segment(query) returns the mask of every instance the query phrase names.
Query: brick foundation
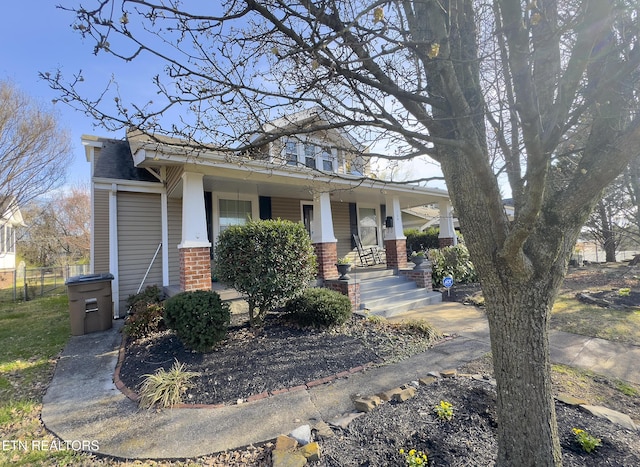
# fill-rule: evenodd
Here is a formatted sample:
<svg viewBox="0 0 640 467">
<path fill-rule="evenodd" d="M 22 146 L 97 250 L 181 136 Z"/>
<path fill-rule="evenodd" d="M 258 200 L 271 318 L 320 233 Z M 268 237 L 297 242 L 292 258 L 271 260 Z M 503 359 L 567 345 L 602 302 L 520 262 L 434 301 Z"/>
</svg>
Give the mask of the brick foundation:
<svg viewBox="0 0 640 467">
<path fill-rule="evenodd" d="M 211 290 L 211 272 L 210 247 L 193 247 L 191 248 L 179 248 L 180 272 L 180 291 L 205 290 Z"/>
<path fill-rule="evenodd" d="M 337 244 L 333 242 L 331 243 L 314 243 L 313 245 L 317 259 L 318 267 L 317 278 L 324 280 L 337 279 L 339 276 L 336 266 L 338 257 L 337 254 Z"/>
<path fill-rule="evenodd" d="M 324 280 L 324 286 L 325 288 L 336 291 L 349 297 L 352 305 L 352 310 L 355 311 L 360 308 L 360 282 L 352 279 L 350 280 Z"/>
<path fill-rule="evenodd" d="M 387 269 L 399 269 L 407 267 L 407 262 L 406 239 L 397 240 L 393 239 L 394 240 L 385 240 L 385 249 Z"/>
<path fill-rule="evenodd" d="M 399 275 L 407 278 L 414 281 L 418 287 L 423 288 L 432 289 L 432 273 L 431 269 L 399 269 Z"/>
<path fill-rule="evenodd" d="M 453 246 L 454 244 L 454 238 L 449 237 L 445 237 L 443 238 L 439 238 L 438 240 L 439 244 L 439 248 L 443 248 L 449 246 Z"/>
</svg>

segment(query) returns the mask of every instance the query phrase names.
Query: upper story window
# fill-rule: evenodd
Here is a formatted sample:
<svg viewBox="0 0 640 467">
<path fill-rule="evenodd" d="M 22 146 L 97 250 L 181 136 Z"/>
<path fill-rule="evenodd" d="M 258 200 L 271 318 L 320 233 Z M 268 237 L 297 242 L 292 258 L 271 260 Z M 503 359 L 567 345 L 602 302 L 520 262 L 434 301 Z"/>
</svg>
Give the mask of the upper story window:
<svg viewBox="0 0 640 467">
<path fill-rule="evenodd" d="M 314 169 L 318 168 L 323 171 L 334 172 L 337 170 L 337 150 L 329 147 L 323 146 L 307 141 L 299 141 L 289 140 L 285 142 L 284 151 L 284 159 L 287 165 L 302 165 Z"/>
</svg>

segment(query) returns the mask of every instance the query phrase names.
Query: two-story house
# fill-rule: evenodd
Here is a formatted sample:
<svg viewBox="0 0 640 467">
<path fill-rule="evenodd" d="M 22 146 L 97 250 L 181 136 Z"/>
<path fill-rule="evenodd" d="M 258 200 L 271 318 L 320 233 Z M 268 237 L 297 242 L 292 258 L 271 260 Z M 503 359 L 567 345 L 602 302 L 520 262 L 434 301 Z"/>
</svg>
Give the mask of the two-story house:
<svg viewBox="0 0 640 467">
<path fill-rule="evenodd" d="M 361 178 L 369 172 L 368 155 L 342 131 L 331 129 L 318 112 L 307 111 L 274 122 L 252 142 L 259 148 L 247 154 L 230 154 L 228 150 L 193 148 L 184 142 L 168 138 L 150 138 L 135 132 L 129 132 L 125 141 L 83 136 L 87 160 L 91 163 L 92 185 L 92 219 L 91 264 L 93 272 L 109 272 L 114 275 L 113 290 L 116 318 L 124 308 L 126 298 L 137 291 L 147 270 L 148 274 L 144 285 L 156 284 L 181 290 L 206 289 L 211 287 L 211 265 L 215 258 L 215 244 L 220 233 L 230 225 L 241 224 L 250 219 L 280 218 L 304 223 L 310 235 L 319 259 L 319 281 L 337 278 L 336 259 L 354 250 L 353 235 L 358 235 L 364 244 L 376 245 L 386 251 L 387 267 L 393 269 L 406 266 L 406 242 L 403 234 L 402 209 L 429 204 L 439 204 L 445 228 L 440 228 L 443 242 L 453 241 L 454 235 L 450 202 L 446 191 L 410 185 L 392 184 L 381 180 Z M 276 130 L 287 135 L 272 139 L 267 136 Z"/>
</svg>

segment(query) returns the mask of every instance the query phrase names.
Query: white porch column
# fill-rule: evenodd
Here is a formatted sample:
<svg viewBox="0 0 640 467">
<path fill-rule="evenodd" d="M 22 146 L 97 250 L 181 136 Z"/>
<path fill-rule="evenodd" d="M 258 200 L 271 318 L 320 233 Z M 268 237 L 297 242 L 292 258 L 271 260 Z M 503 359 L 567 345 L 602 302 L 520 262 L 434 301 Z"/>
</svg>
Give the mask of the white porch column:
<svg viewBox="0 0 640 467">
<path fill-rule="evenodd" d="M 386 227 L 385 240 L 399 240 L 406 239 L 403 232 L 402 216 L 399 198 L 396 196 L 391 197 L 387 196 L 386 199 L 386 210 L 387 216 L 392 218 L 393 222 L 393 227 Z"/>
<path fill-rule="evenodd" d="M 338 276 L 337 270 L 335 265 L 337 261 L 337 240 L 334 233 L 330 197 L 330 193 L 321 193 L 314 197 L 313 204 L 313 219 L 311 225 L 311 238 L 317 258 L 318 268 L 318 278 L 324 280 L 336 279 Z"/>
<path fill-rule="evenodd" d="M 330 197 L 330 193 L 321 193 L 313 198 L 313 216 L 311 238 L 313 243 L 336 243 L 337 240 L 334 233 Z"/>
<path fill-rule="evenodd" d="M 385 233 L 385 252 L 387 269 L 398 270 L 407 267 L 406 241 L 406 237 L 404 236 L 400 203 L 398 196 L 386 196 L 386 208 L 387 216 L 392 217 L 393 223 L 393 227 L 387 227 Z"/>
<path fill-rule="evenodd" d="M 440 217 L 439 240 L 440 247 L 455 245 L 457 244 L 457 238 L 454 226 L 453 217 L 453 207 L 450 201 L 442 201 L 438 203 L 440 212 Z"/>
<path fill-rule="evenodd" d="M 183 187 L 182 212 L 182 238 L 178 248 L 207 247 L 211 246 L 207 233 L 203 181 L 203 174 L 188 172 L 182 173 Z"/>
<path fill-rule="evenodd" d="M 182 213 L 182 240 L 178 246 L 180 259 L 180 287 L 182 291 L 199 290 L 211 290 L 210 242 L 207 235 L 203 180 L 203 174 L 186 172 L 182 174 L 183 186 Z"/>
</svg>

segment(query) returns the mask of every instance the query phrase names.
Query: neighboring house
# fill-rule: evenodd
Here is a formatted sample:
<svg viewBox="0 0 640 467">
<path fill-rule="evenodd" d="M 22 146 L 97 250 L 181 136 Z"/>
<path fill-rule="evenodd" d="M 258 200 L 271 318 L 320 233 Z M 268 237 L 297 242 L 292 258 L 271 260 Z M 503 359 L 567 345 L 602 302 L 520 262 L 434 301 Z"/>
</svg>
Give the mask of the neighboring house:
<svg viewBox="0 0 640 467">
<path fill-rule="evenodd" d="M 15 270 L 16 266 L 16 228 L 19 226 L 24 226 L 23 218 L 17 205 L 14 198 L 4 196 L 0 196 L 0 270 Z"/>
<path fill-rule="evenodd" d="M 215 258 L 214 247 L 220 233 L 230 225 L 243 224 L 249 219 L 285 219 L 303 223 L 309 232 L 318 257 L 320 280 L 331 280 L 338 276 L 335 264 L 337 257 L 345 256 L 354 249 L 353 234 L 359 235 L 364 244 L 374 244 L 386 249 L 387 268 L 396 269 L 406 266 L 406 241 L 403 235 L 402 208 L 438 203 L 447 228 L 441 229 L 442 242 L 455 242 L 449 197 L 446 191 L 409 185 L 395 185 L 376 180 L 361 181 L 360 176 L 369 170 L 368 156 L 341 131 L 313 129 L 327 126 L 319 113 L 305 112 L 275 122 L 267 130 L 299 129 L 301 134 L 296 135 L 293 130 L 286 131 L 290 136 L 270 141 L 263 135 L 252 142 L 262 146 L 249 155 L 229 157 L 230 152 L 213 149 L 207 150 L 190 148 L 185 142 L 163 137 L 155 141 L 136 132 L 129 132 L 125 141 L 83 136 L 87 159 L 92 165 L 92 220 L 91 261 L 92 273 L 110 272 L 114 275 L 113 290 L 116 317 L 122 314 L 128 296 L 137 292 L 148 269 L 145 285 L 156 284 L 176 290 L 211 289 L 211 265 Z M 160 244 L 165 246 L 151 263 Z"/>
</svg>

